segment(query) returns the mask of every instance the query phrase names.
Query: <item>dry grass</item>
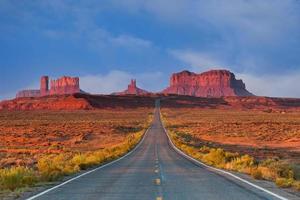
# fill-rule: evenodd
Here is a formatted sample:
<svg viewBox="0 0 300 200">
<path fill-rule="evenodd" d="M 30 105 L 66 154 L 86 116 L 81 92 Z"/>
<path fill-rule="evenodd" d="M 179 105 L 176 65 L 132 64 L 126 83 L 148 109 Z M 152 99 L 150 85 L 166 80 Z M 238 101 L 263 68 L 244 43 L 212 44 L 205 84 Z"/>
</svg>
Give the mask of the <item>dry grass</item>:
<svg viewBox="0 0 300 200">
<path fill-rule="evenodd" d="M 132 149 L 138 142 L 141 138 L 145 130 L 150 124 L 152 117 L 152 110 L 140 108 L 138 109 L 123 109 L 113 110 L 105 109 L 94 111 L 56 111 L 4 112 L 0 112 L 0 150 L 1 154 L 0 171 L 0 189 L 13 191 L 19 188 L 30 186 L 40 181 L 54 181 L 59 179 L 66 175 L 72 174 L 84 169 L 110 161 L 119 157 Z"/>
<path fill-rule="evenodd" d="M 287 113 L 283 114 L 279 113 L 269 113 L 258 111 L 243 111 L 231 110 L 187 108 L 179 108 L 175 109 L 162 109 L 164 117 L 168 119 L 169 128 L 176 128 L 176 131 L 187 133 L 193 137 L 205 141 L 226 144 L 231 144 L 248 145 L 253 147 L 286 148 L 293 150 L 300 151 L 300 112 Z"/>
<path fill-rule="evenodd" d="M 7 189 L 12 191 L 18 188 L 35 185 L 34 184 L 37 182 L 36 174 L 33 169 L 32 169 L 25 167 L 17 166 L 19 167 L 13 167 L 4 169 L 0 169 L 0 189 L 5 190 Z"/>
<path fill-rule="evenodd" d="M 210 110 L 198 109 L 180 109 L 176 110 L 162 109 L 162 113 L 165 124 L 175 144 L 183 151 L 197 159 L 208 164 L 219 168 L 246 173 L 257 179 L 264 179 L 274 181 L 280 187 L 293 187 L 299 190 L 299 157 L 294 158 L 287 156 L 286 159 L 279 159 L 281 151 L 277 152 L 275 147 L 279 148 L 286 147 L 285 154 L 298 155 L 295 151 L 299 150 L 299 146 L 294 146 L 295 143 L 300 144 L 300 113 L 295 113 L 283 114 L 275 113 L 268 113 L 248 111 L 247 112 L 239 111 Z M 265 144 L 261 152 L 259 148 L 251 148 L 256 145 L 256 141 L 259 144 Z M 230 148 L 224 149 L 226 143 L 235 144 L 235 146 L 231 145 Z M 273 153 L 271 157 L 265 150 L 269 148 Z M 246 148 L 240 148 L 244 145 Z"/>
<path fill-rule="evenodd" d="M 81 170 L 84 170 L 97 165 L 113 160 L 121 156 L 125 153 L 130 151 L 138 142 L 141 138 L 143 136 L 144 130 L 141 131 L 129 136 L 123 143 L 115 147 L 107 148 L 100 150 L 90 152 L 71 154 L 65 154 L 51 155 L 45 156 L 39 159 L 37 166 L 40 177 L 41 180 L 46 181 L 54 181 L 66 175 L 69 175 L 77 172 Z"/>
<path fill-rule="evenodd" d="M 36 165 L 38 159 L 46 154 L 75 153 L 94 151 L 118 145 L 125 141 L 130 134 L 140 131 L 144 129 L 152 109 L 140 109 L 105 109 L 94 111 L 26 111 L 0 112 L 0 168 L 14 166 L 14 165 L 31 166 Z"/>
</svg>

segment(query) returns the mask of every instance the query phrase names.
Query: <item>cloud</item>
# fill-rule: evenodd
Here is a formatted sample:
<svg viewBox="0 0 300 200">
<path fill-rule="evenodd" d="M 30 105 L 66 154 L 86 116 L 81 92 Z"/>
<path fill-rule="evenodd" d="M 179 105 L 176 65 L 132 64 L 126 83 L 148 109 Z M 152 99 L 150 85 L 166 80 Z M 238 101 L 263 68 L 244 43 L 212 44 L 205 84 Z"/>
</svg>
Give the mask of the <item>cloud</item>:
<svg viewBox="0 0 300 200">
<path fill-rule="evenodd" d="M 282 39 L 290 40 L 290 38 L 286 38 L 286 34 L 292 34 L 295 38 L 299 33 L 298 23 L 300 19 L 299 11 L 300 7 L 299 1 L 291 0 L 267 0 L 263 1 L 259 0 L 232 0 L 229 4 L 227 0 L 200 0 L 196 1 L 192 0 L 179 0 L 174 3 L 173 0 L 129 0 L 125 1 L 113 0 L 102 1 L 101 5 L 96 1 L 92 1 L 88 3 L 84 1 L 78 1 L 77 4 L 67 2 L 53 1 L 39 4 L 44 8 L 47 8 L 56 15 L 69 14 L 74 18 L 74 25 L 78 24 L 77 29 L 89 27 L 95 23 L 95 16 L 105 10 L 113 10 L 118 11 L 118 9 L 131 14 L 139 14 L 143 15 L 148 14 L 163 22 L 167 22 L 181 26 L 188 26 L 199 27 L 203 30 L 213 30 L 218 32 L 221 37 L 229 42 L 238 42 L 242 44 L 252 45 L 266 43 L 269 45 L 275 45 L 282 42 Z M 274 39 L 279 41 L 274 43 Z"/>
<path fill-rule="evenodd" d="M 241 37 L 260 39 L 264 41 L 268 41 L 272 38 L 285 36 L 285 33 L 291 30 L 299 30 L 296 25 L 298 24 L 300 17 L 299 10 L 300 6 L 299 1 L 291 0 L 267 0 L 263 1 L 259 0 L 233 0 L 229 2 L 226 0 L 200 0 L 196 1 L 192 0 L 178 0 L 175 4 L 173 0 L 147 0 L 143 1 L 135 0 L 122 1 L 114 0 L 110 0 L 115 7 L 120 7 L 130 12 L 140 13 L 147 12 L 151 14 L 160 20 L 165 21 L 167 20 L 182 25 L 182 23 L 187 23 L 198 26 L 211 26 L 220 30 L 224 31 L 224 30 L 231 34 L 237 31 Z M 235 37 L 236 35 L 231 35 Z"/>
<path fill-rule="evenodd" d="M 170 50 L 169 53 L 176 58 L 181 61 L 187 64 L 191 70 L 196 71 L 202 71 L 210 69 L 215 69 L 224 68 L 225 66 L 223 62 L 221 62 L 219 58 L 211 53 L 194 51 L 190 50 Z"/>
<path fill-rule="evenodd" d="M 48 38 L 58 40 L 63 39 L 63 40 L 67 39 L 71 39 L 75 42 L 79 40 L 84 41 L 84 44 L 90 47 L 95 50 L 99 50 L 99 48 L 103 49 L 108 48 L 119 48 L 121 47 L 126 48 L 129 50 L 143 50 L 146 48 L 150 48 L 154 46 L 151 41 L 126 34 L 114 35 L 106 30 L 102 28 L 97 27 L 93 25 L 90 27 L 82 28 L 85 26 L 77 25 L 81 27 L 80 30 L 75 31 L 61 30 L 50 30 L 52 29 L 43 30 L 43 34 Z"/>
<path fill-rule="evenodd" d="M 131 51 L 133 50 L 137 50 L 142 51 L 148 48 L 152 48 L 152 42 L 145 39 L 140 38 L 130 35 L 126 34 L 122 34 L 114 36 L 112 33 L 110 33 L 104 29 L 100 28 L 94 28 L 90 28 L 86 30 L 85 30 L 81 33 L 80 34 L 82 38 L 82 39 L 86 40 L 89 45 L 89 46 L 94 47 L 94 48 L 99 50 L 99 48 L 118 48 L 122 47 L 127 49 Z"/>
<path fill-rule="evenodd" d="M 162 78 L 163 74 L 160 72 L 154 72 L 134 74 L 123 71 L 113 70 L 106 74 L 88 75 L 80 77 L 80 83 L 81 89 L 87 92 L 95 94 L 110 94 L 114 92 L 118 92 L 127 89 L 127 85 L 130 83 L 130 79 L 137 79 L 137 86 L 150 91 L 155 91 L 163 86 L 164 81 Z"/>
<path fill-rule="evenodd" d="M 225 64 L 234 65 L 244 65 L 239 68 L 250 68 L 257 73 L 282 72 L 286 70 L 293 69 L 300 64 L 299 56 L 299 51 L 300 39 L 299 41 L 300 29 L 299 25 L 300 17 L 300 1 L 294 0 L 267 0 L 263 1 L 259 0 L 233 0 L 229 2 L 226 0 L 180 0 L 175 3 L 171 0 L 158 0 L 146 1 L 131 0 L 122 2 L 115 0 L 113 5 L 129 12 L 141 15 L 145 13 L 152 15 L 153 18 L 163 23 L 167 23 L 186 32 L 190 31 L 199 35 L 199 45 L 197 48 L 194 44 L 188 43 L 176 48 L 194 48 L 195 51 L 201 52 L 203 60 L 199 63 L 211 64 L 210 52 L 219 52 L 223 57 L 227 57 Z M 180 40 L 185 41 L 185 33 Z M 275 66 L 279 66 L 278 70 L 274 70 Z M 194 38 L 195 43 L 197 44 L 197 38 Z M 251 66 L 246 66 L 247 63 L 251 63 Z M 291 62 L 294 66 L 288 66 Z"/>
<path fill-rule="evenodd" d="M 130 47 L 130 46 L 143 48 L 147 48 L 151 47 L 152 43 L 151 41 L 146 40 L 139 38 L 128 35 L 120 35 L 116 37 L 110 37 L 110 39 L 112 42 L 112 43 L 123 46 L 127 46 Z"/>
<path fill-rule="evenodd" d="M 199 2 L 197 8 L 201 10 L 200 18 L 203 19 L 224 32 L 224 30 L 229 34 L 235 33 L 233 36 L 248 44 L 255 42 L 260 42 L 273 43 L 275 39 L 281 39 L 285 38 L 286 34 L 295 31 L 299 32 L 299 28 L 295 28 L 300 18 L 300 17 L 297 7 L 299 8 L 299 2 L 292 0 L 280 1 L 282 0 L 265 0 L 267 1 L 255 0 L 250 1 L 244 0 L 234 0 L 229 3 L 227 1 L 211 0 L 213 1 Z"/>
<path fill-rule="evenodd" d="M 109 94 L 113 92 L 121 91 L 122 90 L 126 87 L 129 82 L 131 75 L 128 73 L 120 71 L 112 71 L 107 74 L 103 75 L 102 74 L 94 75 L 89 75 L 80 77 L 80 81 L 81 89 L 87 92 L 92 93 Z"/>
<path fill-rule="evenodd" d="M 147 89 L 159 90 L 168 78 L 159 73 L 132 74 L 128 70 L 140 71 L 140 66 L 146 69 L 156 65 L 155 69 L 168 73 L 178 69 L 180 63 L 186 64 L 192 71 L 202 71 L 214 68 L 227 68 L 242 75 L 253 92 L 275 96 L 279 95 L 294 96 L 299 94 L 294 88 L 298 77 L 297 68 L 300 64 L 299 54 L 300 16 L 300 0 L 231 0 L 229 4 L 228 0 L 177 0 L 175 4 L 173 0 L 104 0 L 100 3 L 96 0 L 86 1 L 82 0 L 72 1 L 29 1 L 25 3 L 15 3 L 9 0 L 2 0 L 0 4 L 0 14 L 4 20 L 0 28 L 1 36 L 9 45 L 7 50 L 13 49 L 15 43 L 19 51 L 14 51 L 12 55 L 28 48 L 23 42 L 30 44 L 37 51 L 42 47 L 47 47 L 47 42 L 57 49 L 57 54 L 66 55 L 65 60 L 72 60 L 71 65 L 77 65 L 78 61 L 85 62 L 98 69 L 103 73 L 98 75 L 83 76 L 83 86 L 95 93 L 108 93 L 125 89 L 130 77 L 137 77 L 139 84 Z M 28 66 L 33 65 L 29 60 L 34 60 L 52 65 L 55 60 L 62 65 L 66 65 L 60 59 L 52 59 L 54 54 L 50 51 L 44 53 L 49 55 L 43 57 L 33 51 L 31 55 L 23 54 L 27 57 L 21 65 Z M 124 71 L 112 71 L 106 74 L 101 71 L 118 68 Z M 4 62 L 12 62 L 11 56 L 5 56 Z M 88 68 L 80 69 L 88 74 Z M 8 43 L 8 38 L 13 39 L 13 43 Z M 272 81 L 274 86 L 274 90 L 269 86 Z M 32 59 L 30 55 L 40 60 Z"/>
<path fill-rule="evenodd" d="M 101 14 L 105 8 L 109 9 L 106 4 L 110 4 L 106 2 L 100 3 L 97 1 L 91 1 L 87 3 L 86 1 L 78 1 L 77 3 L 73 3 L 58 1 L 55 1 L 48 2 L 42 2 L 41 6 L 45 8 L 49 8 L 56 16 L 67 15 L 71 19 L 69 24 L 68 24 L 67 28 L 63 27 L 54 29 L 42 29 L 42 31 L 46 37 L 53 39 L 64 39 L 62 40 L 70 39 L 76 42 L 80 41 L 82 44 L 92 48 L 94 50 L 98 51 L 117 48 L 124 48 L 130 50 L 142 50 L 145 48 L 151 48 L 153 44 L 148 40 L 134 35 L 126 32 L 114 33 L 101 26 L 98 21 L 98 15 L 102 15 Z"/>
<path fill-rule="evenodd" d="M 292 73 L 292 72 L 284 74 L 278 75 L 264 75 L 242 74 L 237 74 L 237 77 L 243 79 L 243 80 L 246 84 L 246 86 L 248 90 L 256 95 L 262 96 L 285 97 L 300 97 L 300 91 L 298 85 L 299 85 L 300 75 L 300 71 L 296 71 Z"/>
</svg>

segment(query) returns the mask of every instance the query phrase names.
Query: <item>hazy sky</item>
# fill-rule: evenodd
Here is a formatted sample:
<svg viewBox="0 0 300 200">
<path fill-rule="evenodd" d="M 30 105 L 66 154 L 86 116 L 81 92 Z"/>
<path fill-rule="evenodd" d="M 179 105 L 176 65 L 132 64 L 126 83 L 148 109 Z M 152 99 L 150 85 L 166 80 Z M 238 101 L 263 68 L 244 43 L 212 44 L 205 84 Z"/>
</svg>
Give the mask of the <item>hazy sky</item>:
<svg viewBox="0 0 300 200">
<path fill-rule="evenodd" d="M 55 78 L 64 75 L 79 76 L 82 90 L 95 93 L 108 93 L 122 90 L 126 88 L 130 78 L 136 78 L 139 86 L 150 91 L 159 91 L 167 86 L 170 74 L 184 69 L 200 72 L 214 68 L 225 68 L 235 72 L 238 78 L 242 78 L 250 91 L 258 95 L 300 97 L 300 1 L 294 0 L 175 0 L 144 0 L 85 0 L 71 1 L 51 0 L 47 1 L 33 0 L 0 0 L 0 99 L 13 97 L 16 91 L 21 89 L 38 87 L 40 75 L 48 75 Z"/>
</svg>

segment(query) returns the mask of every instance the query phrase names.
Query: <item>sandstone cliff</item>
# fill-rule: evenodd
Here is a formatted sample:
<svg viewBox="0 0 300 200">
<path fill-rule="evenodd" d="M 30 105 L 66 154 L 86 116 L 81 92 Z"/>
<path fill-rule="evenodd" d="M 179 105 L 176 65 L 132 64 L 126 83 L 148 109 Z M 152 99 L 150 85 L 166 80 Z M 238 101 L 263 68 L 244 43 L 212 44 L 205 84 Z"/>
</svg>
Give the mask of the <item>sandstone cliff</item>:
<svg viewBox="0 0 300 200">
<path fill-rule="evenodd" d="M 242 80 L 237 80 L 234 74 L 227 70 L 212 70 L 200 74 L 192 73 L 194 72 L 184 71 L 177 73 L 172 74 L 170 81 L 170 86 L 161 93 L 168 94 L 173 94 L 194 96 L 201 97 L 211 97 L 234 96 L 252 96 L 254 95 L 247 91 L 245 85 Z"/>
<path fill-rule="evenodd" d="M 69 94 L 78 93 L 80 92 L 79 83 L 79 78 L 77 77 L 68 77 L 64 76 L 56 80 L 51 80 L 51 82 L 50 95 L 57 94 Z"/>
</svg>

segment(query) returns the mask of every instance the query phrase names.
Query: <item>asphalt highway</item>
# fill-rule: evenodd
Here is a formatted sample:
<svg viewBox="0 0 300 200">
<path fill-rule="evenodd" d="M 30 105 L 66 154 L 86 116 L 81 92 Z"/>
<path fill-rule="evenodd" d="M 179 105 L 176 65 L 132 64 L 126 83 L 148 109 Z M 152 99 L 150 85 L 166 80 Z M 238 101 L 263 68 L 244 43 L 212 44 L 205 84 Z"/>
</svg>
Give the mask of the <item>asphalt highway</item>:
<svg viewBox="0 0 300 200">
<path fill-rule="evenodd" d="M 118 200 L 185 200 L 191 199 L 216 200 L 256 200 L 279 199 L 269 194 L 232 178 L 221 175 L 210 170 L 205 167 L 200 166 L 188 160 L 176 152 L 169 143 L 161 122 L 159 113 L 159 109 L 156 109 L 153 122 L 141 144 L 128 156 L 110 165 L 83 176 L 43 194 L 35 197 L 32 199 L 45 200 Z"/>
</svg>

